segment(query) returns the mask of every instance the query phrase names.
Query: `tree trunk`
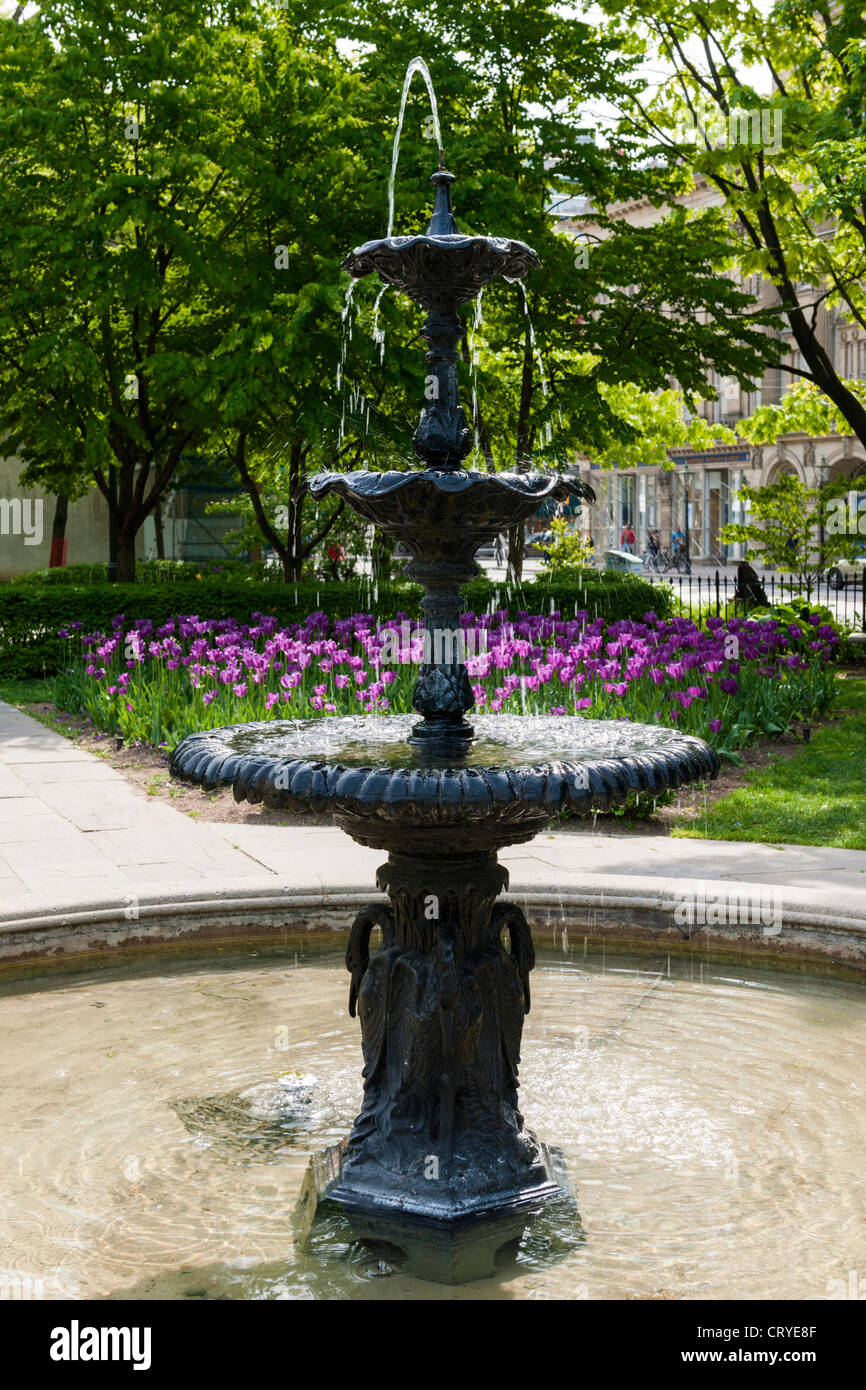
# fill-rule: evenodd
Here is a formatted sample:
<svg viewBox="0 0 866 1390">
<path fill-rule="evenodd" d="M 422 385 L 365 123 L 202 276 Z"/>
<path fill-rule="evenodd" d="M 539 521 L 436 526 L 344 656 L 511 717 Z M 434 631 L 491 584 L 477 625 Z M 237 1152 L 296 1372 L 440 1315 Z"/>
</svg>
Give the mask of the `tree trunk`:
<svg viewBox="0 0 866 1390">
<path fill-rule="evenodd" d="M 120 529 L 117 536 L 116 583 L 134 583 L 136 576 L 136 530 L 130 534 L 126 529 Z"/>
<path fill-rule="evenodd" d="M 153 510 L 155 530 L 157 559 L 162 560 L 166 559 L 165 554 L 164 532 L 162 510 L 161 502 L 157 502 Z"/>
<path fill-rule="evenodd" d="M 525 550 L 525 523 L 519 523 L 508 530 L 508 561 L 507 578 L 508 582 L 520 583 L 522 578 L 522 572 Z"/>
<path fill-rule="evenodd" d="M 66 539 L 66 529 L 68 517 L 69 499 L 66 494 L 58 494 L 53 522 L 49 561 L 49 568 L 61 568 L 66 566 L 68 543 Z"/>
<path fill-rule="evenodd" d="M 298 583 L 302 579 L 303 561 L 301 557 L 287 549 L 282 556 L 282 564 L 284 580 L 287 583 Z"/>
<path fill-rule="evenodd" d="M 394 541 L 378 527 L 376 526 L 371 551 L 371 566 L 373 583 L 378 586 L 384 587 L 390 584 L 394 559 Z"/>
<path fill-rule="evenodd" d="M 289 509 L 290 515 L 288 564 L 292 582 L 299 582 L 302 576 L 305 556 L 303 542 L 303 516 L 305 495 L 302 488 L 305 480 L 303 469 L 303 452 L 300 445 L 293 443 L 290 450 L 289 465 L 289 486 L 290 490 Z"/>
</svg>

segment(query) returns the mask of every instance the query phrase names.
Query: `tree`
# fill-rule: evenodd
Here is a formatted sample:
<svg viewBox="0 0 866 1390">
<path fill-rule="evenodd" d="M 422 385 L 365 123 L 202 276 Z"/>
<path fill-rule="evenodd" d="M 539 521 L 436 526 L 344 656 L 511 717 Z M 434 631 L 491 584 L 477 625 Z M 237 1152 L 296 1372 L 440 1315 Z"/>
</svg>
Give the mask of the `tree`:
<svg viewBox="0 0 866 1390">
<path fill-rule="evenodd" d="M 853 559 L 862 547 L 863 537 L 855 527 L 849 529 L 847 519 L 844 529 L 838 523 L 841 510 L 838 504 L 852 484 L 850 480 L 843 480 L 825 489 L 810 488 L 793 474 L 783 474 L 773 483 L 760 487 L 743 486 L 737 495 L 749 507 L 750 515 L 748 522 L 727 524 L 722 530 L 721 539 L 725 544 L 744 543 L 747 548 L 745 558 L 767 560 L 780 571 L 796 574 L 808 587 L 824 565 L 820 536 L 832 535 L 832 560 Z"/>
<path fill-rule="evenodd" d="M 593 546 L 587 536 L 569 531 L 566 517 L 554 517 L 551 522 L 552 542 L 544 548 L 544 562 L 550 574 L 555 577 L 568 576 L 584 570 L 590 566 L 593 554 Z"/>
<path fill-rule="evenodd" d="M 491 0 L 442 0 L 433 10 L 297 0 L 271 10 L 247 0 L 216 9 L 206 0 L 154 0 L 143 16 L 125 0 L 49 0 L 35 20 L 0 26 L 0 267 L 8 291 L 0 308 L 0 426 L 27 464 L 26 478 L 67 492 L 84 478 L 108 500 L 118 578 L 133 577 L 136 532 L 170 487 L 181 457 L 191 449 L 232 458 L 255 512 L 259 495 L 285 495 L 290 514 L 283 533 L 260 507 L 259 525 L 292 577 L 303 563 L 307 475 L 316 466 L 408 465 L 414 401 L 420 404 L 424 365 L 417 347 L 418 316 L 387 294 L 378 305 L 378 324 L 389 336 L 385 362 L 370 334 L 374 296 L 365 285 L 356 291 L 355 331 L 342 347 L 339 329 L 347 280 L 338 267 L 350 241 L 383 231 L 398 75 L 419 49 L 432 51 L 448 152 L 460 176 L 457 212 L 465 229 L 515 235 L 536 245 L 543 264 L 521 290 L 499 283 L 484 294 L 484 324 L 465 374 L 467 404 L 476 373 L 478 452 L 486 467 L 559 466 L 580 450 L 603 450 L 640 438 L 633 411 L 618 412 L 609 388 L 630 384 L 648 394 L 680 382 L 687 400 L 704 393 L 707 367 L 750 380 L 773 352 L 765 317 L 744 313 L 749 301 L 727 276 L 728 239 L 718 213 L 691 220 L 678 209 L 655 232 L 611 222 L 585 264 L 549 216 L 554 188 L 583 191 L 600 207 L 619 197 L 670 192 L 676 176 L 635 159 L 635 140 L 609 148 L 584 139 L 584 101 L 633 86 L 632 55 L 545 0 L 503 10 Z M 411 93 L 397 188 L 398 230 L 427 220 L 435 154 L 427 140 L 427 99 Z M 511 550 L 519 573 L 521 532 Z"/>
<path fill-rule="evenodd" d="M 35 18 L 20 25 L 0 23 L 0 268 L 6 287 L 0 313 L 0 430 L 26 462 L 25 480 L 69 493 L 84 481 L 99 488 L 108 505 L 117 579 L 134 579 L 136 533 L 171 485 L 181 457 L 194 447 L 215 455 L 228 447 L 246 487 L 257 490 L 248 465 L 276 440 L 300 494 L 309 439 L 316 437 L 317 390 L 338 366 L 332 319 L 342 287 L 338 251 L 358 190 L 353 156 L 341 140 L 352 104 L 352 79 L 325 36 L 304 36 L 305 12 L 266 11 L 246 0 L 217 9 L 205 0 L 154 0 L 143 13 L 124 0 L 48 0 Z M 302 556 L 287 555 L 287 573 L 295 573 Z"/>
<path fill-rule="evenodd" d="M 234 258 L 237 298 L 231 326 L 213 357 L 207 400 L 212 402 L 219 448 L 233 461 L 261 535 L 279 557 L 286 580 L 299 580 L 304 564 L 343 522 L 343 503 L 328 504 L 311 519 L 306 485 L 311 471 L 324 467 L 344 469 L 393 451 L 399 432 L 379 406 L 395 381 L 404 386 L 399 408 L 405 413 L 406 358 L 398 352 L 383 366 L 378 345 L 370 335 L 370 305 L 357 306 L 346 293 L 348 278 L 339 266 L 349 248 L 352 219 L 369 217 L 385 195 L 367 175 L 363 140 L 358 138 L 359 77 L 336 54 L 337 33 L 315 5 L 297 4 L 263 18 L 256 42 L 247 55 L 245 82 L 255 98 L 233 143 L 232 174 L 248 211 L 227 244 Z M 397 330 L 393 306 L 381 307 L 379 329 Z M 346 364 L 351 339 L 351 367 Z"/>
<path fill-rule="evenodd" d="M 604 0 L 604 7 L 615 19 L 612 29 L 627 47 L 663 60 L 669 74 L 654 93 L 626 94 L 622 130 L 643 140 L 645 157 L 680 175 L 679 192 L 686 193 L 702 179 L 715 189 L 724 207 L 738 266 L 743 275 L 760 274 L 771 282 L 791 345 L 782 369 L 792 377 L 811 381 L 823 392 L 859 439 L 866 445 L 866 403 L 838 371 L 824 340 L 818 310 L 823 306 L 866 328 L 866 123 L 866 64 L 862 61 L 866 22 L 861 5 L 848 0 L 778 0 L 766 14 L 755 2 L 733 7 L 721 0 Z"/>
<path fill-rule="evenodd" d="M 617 438 L 606 440 L 600 448 L 587 450 L 590 460 L 604 467 L 628 468 L 638 466 L 675 467 L 667 451 L 672 448 L 688 446 L 697 449 L 705 449 L 720 443 L 736 443 L 737 435 L 728 427 L 709 423 L 703 416 L 689 412 L 682 391 L 672 389 L 649 393 L 630 383 L 614 383 L 609 386 L 603 385 L 601 390 L 612 410 L 632 425 L 634 432 L 633 438 L 624 442 Z"/>
<path fill-rule="evenodd" d="M 474 412 L 480 460 L 486 467 L 556 467 L 573 461 L 576 450 L 587 452 L 640 438 L 634 422 L 614 409 L 605 387 L 629 383 L 649 393 L 680 383 L 688 399 L 707 394 L 706 376 L 710 365 L 746 381 L 776 352 L 766 332 L 772 316 L 753 311 L 750 299 L 729 279 L 730 239 L 717 212 L 691 219 L 677 209 L 655 233 L 593 214 L 604 235 L 587 251 L 558 230 L 549 210 L 558 190 L 587 195 L 595 208 L 639 193 L 661 198 L 672 178 L 636 160 L 632 138 L 609 148 L 586 137 L 585 102 L 633 89 L 632 58 L 623 46 L 546 0 L 504 8 L 492 0 L 467 5 L 450 0 L 422 10 L 403 0 L 384 7 L 370 3 L 355 5 L 345 19 L 345 34 L 362 45 L 358 68 L 364 79 L 362 118 L 372 123 L 370 162 L 378 156 L 383 186 L 390 152 L 381 136 L 383 121 L 395 107 L 395 77 L 418 51 L 430 55 L 448 163 L 459 176 L 454 199 L 461 230 L 513 236 L 528 241 L 540 253 L 541 269 L 530 273 L 523 289 L 496 282 L 483 293 L 483 323 L 474 337 L 464 388 L 470 402 L 473 378 L 478 406 Z M 429 206 L 428 176 L 435 164 L 435 151 L 417 135 L 432 135 L 427 97 L 420 85 L 409 93 L 397 181 L 396 231 L 416 230 Z M 520 575 L 523 534 L 516 528 L 508 546 L 512 573 Z M 364 235 L 373 236 L 385 227 L 370 225 Z"/>
<path fill-rule="evenodd" d="M 209 424 L 203 393 L 208 356 L 221 342 L 226 285 L 225 237 L 244 210 L 227 187 L 223 150 L 226 122 L 238 110 L 234 73 L 243 34 L 204 3 L 157 0 L 146 11 L 111 0 L 48 0 L 36 16 L 21 25 L 0 24 L 0 167 L 0 265 L 7 291 L 0 309 L 0 427 L 26 462 L 25 480 L 40 483 L 57 464 L 77 477 L 82 466 L 106 499 L 119 580 L 134 578 L 135 535 L 170 483 L 181 455 Z"/>
</svg>

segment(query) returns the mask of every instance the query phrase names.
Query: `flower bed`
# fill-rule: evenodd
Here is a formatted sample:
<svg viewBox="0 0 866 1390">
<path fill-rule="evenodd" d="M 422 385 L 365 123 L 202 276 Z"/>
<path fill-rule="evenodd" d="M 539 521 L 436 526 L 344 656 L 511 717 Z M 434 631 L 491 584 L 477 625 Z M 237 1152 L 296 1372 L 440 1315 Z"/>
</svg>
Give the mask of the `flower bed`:
<svg viewBox="0 0 866 1390">
<path fill-rule="evenodd" d="M 467 665 L 479 709 L 661 722 L 704 737 L 729 758 L 752 735 L 782 733 L 794 719 L 808 720 L 831 703 L 834 682 L 832 662 L 839 638 L 818 614 L 800 625 L 771 618 L 759 620 L 709 618 L 702 628 L 685 618 L 606 621 L 578 611 L 572 619 L 521 613 L 513 623 L 503 611 L 485 615 L 465 614 L 462 621 L 470 655 Z M 254 613 L 252 623 L 181 616 L 156 629 L 148 619 L 129 624 L 118 614 L 108 635 L 66 630 L 67 667 L 56 683 L 57 705 L 128 741 L 172 748 L 191 731 L 251 720 L 411 712 L 411 695 L 422 653 L 423 631 L 403 614 L 384 624 L 363 613 L 332 621 L 324 613 L 311 613 L 303 623 L 280 627 L 276 618 Z"/>
</svg>

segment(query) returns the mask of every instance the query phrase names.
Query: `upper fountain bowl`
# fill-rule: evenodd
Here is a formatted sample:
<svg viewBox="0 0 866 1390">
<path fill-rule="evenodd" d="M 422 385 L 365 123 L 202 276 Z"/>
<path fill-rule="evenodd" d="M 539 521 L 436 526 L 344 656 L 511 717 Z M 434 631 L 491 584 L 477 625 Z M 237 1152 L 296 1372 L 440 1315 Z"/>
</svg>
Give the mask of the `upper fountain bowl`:
<svg viewBox="0 0 866 1390">
<path fill-rule="evenodd" d="M 524 242 L 496 236 L 468 236 L 460 233 L 451 208 L 450 187 L 456 176 L 441 168 L 430 177 L 437 190 L 433 214 L 426 233 L 409 236 L 392 236 L 367 242 L 350 253 L 341 265 L 357 280 L 375 271 L 383 283 L 399 288 L 411 299 L 429 312 L 444 312 L 476 297 L 485 286 L 499 276 L 512 280 L 522 279 L 530 268 L 539 266 L 539 258 L 533 249 Z"/>
<path fill-rule="evenodd" d="M 440 235 L 397 236 L 370 241 L 352 251 L 341 265 L 357 280 L 376 270 L 382 282 L 396 287 L 429 312 L 446 310 L 475 298 L 487 283 L 500 276 L 513 280 L 522 279 L 529 269 L 539 265 L 538 254 L 524 242 L 496 236 L 474 236 L 453 233 Z"/>
</svg>

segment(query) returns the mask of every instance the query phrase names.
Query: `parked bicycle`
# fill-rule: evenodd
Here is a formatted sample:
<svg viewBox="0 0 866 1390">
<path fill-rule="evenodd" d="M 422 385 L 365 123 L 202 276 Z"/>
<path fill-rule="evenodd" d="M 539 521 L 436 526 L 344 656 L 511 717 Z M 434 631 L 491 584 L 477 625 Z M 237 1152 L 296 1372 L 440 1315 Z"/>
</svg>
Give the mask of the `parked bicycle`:
<svg viewBox="0 0 866 1390">
<path fill-rule="evenodd" d="M 686 576 L 691 575 L 691 562 L 683 549 L 676 549 L 672 556 L 668 551 L 661 549 L 654 551 L 647 549 L 641 555 L 644 573 L 667 574 L 673 571 Z"/>
<path fill-rule="evenodd" d="M 666 551 L 660 548 L 656 549 L 649 548 L 643 551 L 641 556 L 644 572 L 662 574 L 668 572 L 672 566 L 670 557 Z"/>
</svg>

